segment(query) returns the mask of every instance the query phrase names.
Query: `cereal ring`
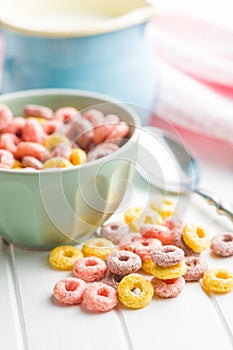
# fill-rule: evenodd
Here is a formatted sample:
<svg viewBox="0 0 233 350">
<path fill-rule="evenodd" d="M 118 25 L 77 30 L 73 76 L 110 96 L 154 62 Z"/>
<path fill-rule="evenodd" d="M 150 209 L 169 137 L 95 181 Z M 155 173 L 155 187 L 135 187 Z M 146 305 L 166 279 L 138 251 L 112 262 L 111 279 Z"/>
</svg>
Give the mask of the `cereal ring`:
<svg viewBox="0 0 233 350">
<path fill-rule="evenodd" d="M 102 238 L 94 238 L 85 242 L 85 243 L 83 246 L 82 251 L 85 257 L 92 256 L 96 256 L 102 259 L 102 260 L 106 260 L 107 256 L 115 250 L 115 248 L 112 242 L 106 239 Z"/>
<path fill-rule="evenodd" d="M 42 169 L 53 168 L 62 168 L 73 167 L 73 164 L 67 159 L 60 157 L 55 157 L 50 159 L 49 159 L 43 163 L 42 168 Z"/>
<path fill-rule="evenodd" d="M 143 212 L 143 208 L 139 207 L 131 207 L 133 208 L 128 208 L 124 213 L 124 218 L 126 223 L 129 224 L 136 220 L 141 214 Z"/>
<path fill-rule="evenodd" d="M 69 157 L 70 162 L 74 165 L 79 165 L 84 163 L 85 161 L 86 163 L 87 156 L 85 151 L 81 149 L 77 148 L 76 149 L 72 149 L 71 151 L 70 158 Z"/>
<path fill-rule="evenodd" d="M 105 143 L 102 144 L 102 143 L 97 146 L 89 151 L 87 156 L 87 160 L 88 162 L 93 161 L 106 156 L 112 153 L 116 150 L 120 148 L 116 145 L 115 144 L 116 148 L 115 150 L 112 148 L 105 146 Z"/>
<path fill-rule="evenodd" d="M 31 156 L 36 158 L 41 161 L 41 160 L 47 156 L 47 152 L 45 148 L 45 147 L 40 144 L 32 142 L 20 142 L 17 147 L 16 155 L 18 158 L 22 158 L 26 156 Z"/>
<path fill-rule="evenodd" d="M 127 246 L 126 247 L 126 248 L 124 249 L 129 250 L 140 256 L 140 257 L 143 262 L 148 260 L 151 258 L 151 254 L 155 249 L 159 249 L 161 246 L 162 245 L 160 241 L 156 239 L 152 238 L 152 239 L 141 238 L 133 242 Z"/>
<path fill-rule="evenodd" d="M 93 126 L 99 125 L 104 123 L 105 120 L 103 112 L 100 111 L 95 109 L 91 109 L 89 110 L 83 114 L 83 117 L 89 121 Z"/>
<path fill-rule="evenodd" d="M 36 142 L 42 144 L 46 140 L 47 136 L 47 134 L 45 134 L 44 130 L 41 124 L 34 118 L 29 118 L 26 122 L 26 123 L 23 129 L 22 130 L 22 140 L 28 142 Z"/>
<path fill-rule="evenodd" d="M 14 154 L 15 153 L 17 149 L 17 145 L 20 141 L 20 140 L 15 134 L 9 133 L 5 133 L 0 136 L 0 148 L 3 149 L 7 150 L 12 153 Z"/>
<path fill-rule="evenodd" d="M 151 282 L 154 288 L 154 293 L 158 296 L 162 298 L 173 298 L 178 296 L 184 288 L 185 284 L 185 280 L 184 278 L 180 276 L 180 277 L 173 279 L 165 280 L 161 280 L 155 277 L 152 278 Z"/>
<path fill-rule="evenodd" d="M 54 120 L 54 119 L 46 121 L 46 123 L 42 124 L 43 129 L 46 134 L 49 135 L 50 135 L 56 132 L 56 131 L 62 124 L 63 123 L 58 120 Z M 60 129 L 59 130 L 60 132 Z"/>
<path fill-rule="evenodd" d="M 14 158 L 11 152 L 10 152 L 6 150 L 0 149 L 0 168 L 4 168 L 8 169 L 12 168 L 12 167 L 14 163 Z"/>
<path fill-rule="evenodd" d="M 120 122 L 115 125 L 114 126 L 107 136 L 106 135 L 105 141 L 110 140 L 117 140 L 125 138 L 128 135 L 129 131 L 129 127 L 127 123 L 123 122 Z"/>
<path fill-rule="evenodd" d="M 126 240 L 126 236 L 129 237 L 129 227 L 126 223 L 122 222 L 109 222 L 111 223 L 106 223 L 102 225 L 101 232 L 101 236 L 109 240 L 115 244 L 117 245 L 121 243 L 122 241 Z"/>
<path fill-rule="evenodd" d="M 151 209 L 152 209 L 159 213 L 160 216 L 164 219 L 171 216 L 173 214 L 174 210 L 174 203 L 170 198 L 166 197 L 157 196 L 154 200 L 152 200 L 150 205 Z"/>
<path fill-rule="evenodd" d="M 95 144 L 99 144 L 105 141 L 105 140 L 107 136 L 111 131 L 113 126 L 112 124 L 105 124 L 105 123 L 94 127 L 93 132 L 93 142 L 94 140 Z"/>
<path fill-rule="evenodd" d="M 135 219 L 130 222 L 129 223 L 130 226 L 134 231 L 139 232 L 141 226 L 145 225 L 143 224 L 148 224 L 153 225 L 161 222 L 161 219 L 156 212 L 148 208 L 143 209 L 140 214 L 140 209 L 138 208 L 133 208 L 133 210 L 135 209 L 136 213 L 135 214 L 133 213 L 136 217 Z M 126 215 L 129 215 L 130 211 L 129 214 L 127 211 Z M 125 219 L 126 221 L 126 216 Z"/>
<path fill-rule="evenodd" d="M 91 284 L 85 289 L 84 294 L 84 302 L 89 310 L 105 312 L 110 310 L 114 308 L 118 303 L 116 290 L 110 286 L 100 282 L 96 282 Z"/>
<path fill-rule="evenodd" d="M 175 246 L 171 245 L 167 245 L 159 248 L 158 248 L 152 252 L 151 257 L 152 260 L 156 265 L 165 267 L 170 266 L 176 265 L 182 261 L 184 260 L 184 251 L 181 249 Z"/>
<path fill-rule="evenodd" d="M 11 124 L 7 126 L 7 127 L 3 129 L 5 130 L 1 130 L 5 133 L 12 133 L 18 136 L 21 136 L 22 131 L 26 123 L 26 122 L 25 118 L 19 117 L 15 117 L 11 123 Z"/>
<path fill-rule="evenodd" d="M 141 267 L 141 261 L 140 257 L 136 254 L 132 252 L 128 251 L 120 250 L 119 251 L 115 251 L 108 255 L 106 260 L 106 264 L 110 272 L 121 276 L 124 276 L 131 273 L 137 272 Z"/>
<path fill-rule="evenodd" d="M 227 270 L 219 268 L 211 268 L 205 272 L 202 281 L 202 285 L 207 292 L 210 291 L 218 293 L 227 293 L 232 291 L 233 289 L 233 273 Z"/>
<path fill-rule="evenodd" d="M 137 274 L 131 274 L 124 277 L 120 282 L 117 289 L 118 297 L 119 301 L 124 305 L 130 308 L 136 309 L 144 307 L 149 304 L 154 294 L 154 290 L 152 285 L 149 280 L 141 275 Z"/>
<path fill-rule="evenodd" d="M 143 237 L 148 238 L 154 238 L 159 240 L 163 243 L 161 244 L 167 245 L 172 244 L 173 239 L 173 235 L 172 231 L 167 228 L 167 227 L 160 224 L 155 224 L 157 225 L 143 225 L 141 226 L 139 231 L 142 235 Z"/>
<path fill-rule="evenodd" d="M 163 220 L 162 225 L 166 226 L 169 230 L 172 230 L 182 227 L 182 222 L 178 217 L 174 216 L 168 216 L 170 217 L 166 217 L 164 221 Z"/>
<path fill-rule="evenodd" d="M 14 162 L 12 166 L 12 169 L 19 169 L 23 168 L 23 166 L 21 162 L 17 160 L 14 160 Z"/>
<path fill-rule="evenodd" d="M 39 105 L 35 105 L 31 104 L 30 105 L 26 105 L 23 110 L 23 116 L 40 117 L 47 119 L 49 119 L 53 118 L 53 110 L 47 107 Z"/>
<path fill-rule="evenodd" d="M 66 122 L 73 118 L 72 117 L 77 115 L 81 116 L 78 110 L 73 107 L 72 107 L 66 106 L 68 107 L 62 107 L 56 110 L 54 114 L 54 118 L 60 121 L 65 122 Z"/>
<path fill-rule="evenodd" d="M 82 279 L 87 282 L 90 282 L 97 281 L 103 278 L 105 274 L 107 268 L 105 262 L 101 259 L 97 257 L 93 256 L 91 257 L 87 257 L 80 259 L 77 260 L 74 265 L 73 270 L 75 276 Z"/>
<path fill-rule="evenodd" d="M 184 260 L 179 263 L 175 265 L 167 266 L 166 267 L 164 266 L 154 265 L 152 268 L 152 274 L 156 277 L 163 280 L 170 279 L 178 278 L 180 276 L 184 275 L 186 272 L 187 268 L 185 263 Z"/>
<path fill-rule="evenodd" d="M 61 280 L 55 284 L 53 291 L 53 294 L 56 300 L 63 304 L 70 305 L 74 305 L 79 304 L 82 302 L 85 288 L 86 288 L 86 283 L 82 280 L 77 278 L 69 277 L 71 278 L 66 278 Z"/>
<path fill-rule="evenodd" d="M 42 165 L 42 163 L 37 159 L 33 157 L 30 156 L 26 156 L 22 158 L 22 166 L 25 167 L 30 167 L 38 170 L 41 169 Z"/>
<path fill-rule="evenodd" d="M 72 270 L 74 265 L 74 264 L 78 259 L 83 258 L 83 254 L 82 253 L 78 248 L 71 246 L 66 245 L 68 246 L 60 246 L 53 249 L 50 253 L 50 255 L 49 260 L 52 266 L 58 269 L 63 270 Z"/>
<path fill-rule="evenodd" d="M 11 124 L 13 120 L 13 114 L 12 112 L 7 105 L 1 104 L 0 105 L 0 132 Z"/>
<path fill-rule="evenodd" d="M 224 234 L 219 234 L 214 236 L 211 240 L 211 245 L 210 247 L 212 251 L 214 254 L 222 257 L 226 257 L 233 256 L 233 233 L 222 233 Z"/>
<path fill-rule="evenodd" d="M 154 265 L 153 261 L 151 260 L 153 259 L 148 259 L 150 260 L 144 261 L 142 263 L 141 269 L 145 272 L 150 275 L 152 275 L 152 268 Z"/>
<path fill-rule="evenodd" d="M 55 148 L 54 147 L 50 153 L 49 158 L 53 158 L 58 157 L 65 158 L 69 160 L 71 152 L 70 146 L 69 146 L 65 143 L 61 142 L 63 143 L 59 143 Z"/>
<path fill-rule="evenodd" d="M 183 231 L 183 239 L 186 245 L 190 247 L 194 252 L 199 253 L 203 251 L 208 249 L 210 246 L 211 241 L 206 229 L 200 226 L 197 226 L 193 224 L 189 224 L 184 226 Z"/>
<path fill-rule="evenodd" d="M 55 148 L 61 143 L 63 143 L 67 144 L 67 146 L 71 147 L 71 142 L 66 136 L 59 134 L 53 134 L 47 137 L 45 144 L 45 148 L 49 151 L 51 151 Z"/>
<path fill-rule="evenodd" d="M 195 253 L 191 248 L 186 245 L 183 239 L 182 232 L 183 234 L 183 228 L 179 227 L 179 228 L 172 230 L 172 244 L 180 248 L 184 251 L 186 257 L 187 256 L 199 256 L 199 253 Z"/>
<path fill-rule="evenodd" d="M 185 263 L 187 267 L 187 270 L 184 276 L 182 277 L 184 277 L 186 281 L 197 281 L 201 279 L 206 271 L 208 270 L 208 266 L 206 262 L 201 260 L 200 258 L 192 256 L 185 258 Z"/>
<path fill-rule="evenodd" d="M 91 123 L 86 119 L 82 117 L 78 117 L 80 118 L 75 118 L 70 125 L 70 127 L 67 132 L 66 136 L 72 141 L 77 143 L 81 148 L 86 149 L 89 145 L 91 142 L 93 138 L 93 128 Z"/>
<path fill-rule="evenodd" d="M 114 289 L 118 289 L 117 288 L 119 284 L 119 283 L 123 277 L 124 276 L 119 276 L 115 274 L 113 274 L 109 272 L 105 275 L 105 276 L 101 281 L 101 282 L 106 284 L 114 288 Z"/>
</svg>

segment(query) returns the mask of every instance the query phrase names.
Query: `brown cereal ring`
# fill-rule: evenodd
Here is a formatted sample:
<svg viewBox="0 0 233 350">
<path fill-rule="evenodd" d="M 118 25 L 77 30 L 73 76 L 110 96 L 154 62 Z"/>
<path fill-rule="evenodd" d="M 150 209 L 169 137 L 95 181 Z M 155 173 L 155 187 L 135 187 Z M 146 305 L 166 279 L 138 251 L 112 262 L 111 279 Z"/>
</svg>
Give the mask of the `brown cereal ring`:
<svg viewBox="0 0 233 350">
<path fill-rule="evenodd" d="M 208 270 L 208 266 L 206 262 L 197 257 L 193 256 L 190 256 L 185 258 L 185 263 L 187 267 L 187 270 L 184 276 L 182 277 L 184 277 L 186 281 L 197 281 L 201 279 L 206 271 Z"/>
<path fill-rule="evenodd" d="M 23 116 L 28 117 L 26 116 L 37 117 L 42 117 L 46 119 L 52 119 L 54 114 L 52 109 L 45 106 L 30 104 L 28 105 L 26 105 L 23 110 Z"/>
<path fill-rule="evenodd" d="M 132 252 L 128 251 L 120 250 L 119 251 L 115 251 L 107 256 L 106 263 L 107 266 L 110 272 L 121 276 L 124 276 L 131 273 L 137 272 L 141 267 L 141 261 L 140 257 L 136 254 Z"/>
<path fill-rule="evenodd" d="M 161 247 L 154 250 L 151 255 L 151 258 L 154 263 L 160 266 L 170 266 L 175 265 L 184 260 L 184 251 L 181 249 L 175 246 L 171 245 L 167 245 L 165 246 L 161 246 Z"/>
<path fill-rule="evenodd" d="M 211 250 L 214 254 L 218 256 L 225 257 L 233 256 L 233 233 L 231 233 L 227 232 L 227 233 L 218 234 L 214 236 L 211 240 L 211 247 L 210 245 Z"/>
</svg>

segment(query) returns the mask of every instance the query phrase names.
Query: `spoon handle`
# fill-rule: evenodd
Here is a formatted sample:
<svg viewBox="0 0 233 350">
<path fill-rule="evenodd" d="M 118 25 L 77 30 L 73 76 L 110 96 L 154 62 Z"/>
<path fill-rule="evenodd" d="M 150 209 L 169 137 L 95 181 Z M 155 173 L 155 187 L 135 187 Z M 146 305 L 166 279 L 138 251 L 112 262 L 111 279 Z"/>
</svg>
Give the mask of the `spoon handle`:
<svg viewBox="0 0 233 350">
<path fill-rule="evenodd" d="M 233 221 L 233 214 L 232 205 L 229 203 L 225 203 L 221 202 L 219 198 L 216 196 L 212 196 L 198 189 L 195 189 L 192 191 L 203 197 L 210 205 L 214 205 L 216 208 L 218 214 L 227 216 L 229 219 Z"/>
</svg>

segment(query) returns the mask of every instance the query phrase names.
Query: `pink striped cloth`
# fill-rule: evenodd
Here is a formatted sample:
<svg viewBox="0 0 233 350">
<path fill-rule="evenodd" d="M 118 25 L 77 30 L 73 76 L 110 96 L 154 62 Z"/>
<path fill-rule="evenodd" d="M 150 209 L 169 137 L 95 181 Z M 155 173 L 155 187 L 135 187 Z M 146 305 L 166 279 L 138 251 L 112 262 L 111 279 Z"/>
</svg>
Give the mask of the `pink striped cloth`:
<svg viewBox="0 0 233 350">
<path fill-rule="evenodd" d="M 156 112 L 174 125 L 195 134 L 226 142 L 233 148 L 233 32 L 195 18 L 172 14 L 163 14 L 156 17 L 148 27 L 148 36 L 155 53 L 160 82 L 156 107 Z M 150 122 L 156 125 L 156 115 Z"/>
</svg>

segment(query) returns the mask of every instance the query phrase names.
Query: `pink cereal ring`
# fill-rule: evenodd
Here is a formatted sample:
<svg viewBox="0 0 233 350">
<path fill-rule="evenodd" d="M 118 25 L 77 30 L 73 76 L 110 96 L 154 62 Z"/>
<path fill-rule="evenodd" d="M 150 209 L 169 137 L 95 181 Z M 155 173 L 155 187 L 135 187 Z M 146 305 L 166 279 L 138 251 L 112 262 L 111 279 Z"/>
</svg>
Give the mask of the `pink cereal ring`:
<svg viewBox="0 0 233 350">
<path fill-rule="evenodd" d="M 178 228 L 172 230 L 172 244 L 180 248 L 184 251 L 185 256 L 197 256 L 201 255 L 199 253 L 195 253 L 191 248 L 186 245 L 183 239 L 182 235 L 183 229 L 182 227 L 178 227 Z"/>
<path fill-rule="evenodd" d="M 184 277 L 186 281 L 197 281 L 201 279 L 206 271 L 208 270 L 208 266 L 206 262 L 197 257 L 193 256 L 190 256 L 185 258 L 185 263 L 187 267 L 187 269 L 185 275 L 182 277 Z"/>
<path fill-rule="evenodd" d="M 114 126 L 110 132 L 107 136 L 105 140 L 117 140 L 122 139 L 126 136 L 127 136 L 129 132 L 129 128 L 128 124 L 124 122 L 120 122 L 115 125 Z"/>
<path fill-rule="evenodd" d="M 139 255 L 141 259 L 143 262 L 148 261 L 151 257 L 152 252 L 156 249 L 158 249 L 162 246 L 161 242 L 157 239 L 153 238 L 148 239 L 146 238 L 141 238 L 131 243 L 130 246 L 131 247 L 133 252 Z"/>
<path fill-rule="evenodd" d="M 22 131 L 26 123 L 26 119 L 21 117 L 15 117 L 10 125 L 4 129 L 4 132 L 9 133 L 16 134 L 14 135 L 21 136 Z"/>
<path fill-rule="evenodd" d="M 53 120 L 48 120 L 46 123 L 42 124 L 42 126 L 44 131 L 47 135 L 51 135 L 51 134 L 56 132 L 56 131 L 62 124 L 62 122 L 58 120 L 52 119 Z"/>
<path fill-rule="evenodd" d="M 211 240 L 211 247 L 210 245 L 211 250 L 214 254 L 218 256 L 225 257 L 233 256 L 233 233 L 221 233 L 223 234 L 218 234 L 214 236 Z"/>
<path fill-rule="evenodd" d="M 141 268 L 141 261 L 140 257 L 136 254 L 130 251 L 120 250 L 116 251 L 115 251 L 107 256 L 106 263 L 107 266 L 110 272 L 117 275 L 122 276 L 128 275 L 128 274 L 136 272 Z"/>
<path fill-rule="evenodd" d="M 101 236 L 109 240 L 115 244 L 118 244 L 127 237 L 124 236 L 129 236 L 129 227 L 126 223 L 122 222 L 109 222 L 111 223 L 106 223 L 102 225 L 101 232 Z"/>
<path fill-rule="evenodd" d="M 0 148 L 3 149 L 7 150 L 12 153 L 14 154 L 15 153 L 17 149 L 17 145 L 20 141 L 20 140 L 15 134 L 9 133 L 5 133 L 0 136 Z"/>
<path fill-rule="evenodd" d="M 158 296 L 162 298 L 172 298 L 176 297 L 180 294 L 183 289 L 185 285 L 185 280 L 183 277 L 179 277 L 175 279 L 169 280 L 161 280 L 155 277 L 153 277 L 151 281 L 152 284 L 154 288 L 154 293 Z"/>
<path fill-rule="evenodd" d="M 45 133 L 43 128 L 41 124 L 34 118 L 29 118 L 26 122 L 26 123 L 22 131 L 22 139 L 23 141 L 40 143 L 41 144 L 44 142 L 47 137 L 46 133 Z"/>
<path fill-rule="evenodd" d="M 47 151 L 44 146 L 43 146 L 40 144 L 32 142 L 20 142 L 17 147 L 17 149 L 16 154 L 18 158 L 22 158 L 26 156 L 31 156 L 36 158 L 41 161 L 43 158 L 47 156 Z"/>
<path fill-rule="evenodd" d="M 13 120 L 13 114 L 12 112 L 7 105 L 1 104 L 0 105 L 0 131 L 1 131 L 10 125 Z"/>
<path fill-rule="evenodd" d="M 65 122 L 69 121 L 72 117 L 78 115 L 80 116 L 80 114 L 78 110 L 76 108 L 67 106 L 68 107 L 63 107 L 56 110 L 54 114 L 54 118 L 60 121 Z"/>
<path fill-rule="evenodd" d="M 184 251 L 181 249 L 175 246 L 171 245 L 165 245 L 167 246 L 162 246 L 152 252 L 151 257 L 153 263 L 159 266 L 164 266 L 164 267 L 176 265 L 182 261 L 184 260 Z"/>
<path fill-rule="evenodd" d="M 168 228 L 162 225 L 155 224 L 155 225 L 146 224 L 146 225 L 141 226 L 139 231 L 142 235 L 143 237 L 148 238 L 155 238 L 161 241 L 163 245 L 167 245 L 172 244 L 172 231 Z"/>
<path fill-rule="evenodd" d="M 26 116 L 37 117 L 41 117 L 47 119 L 52 119 L 54 114 L 52 109 L 48 108 L 49 107 L 39 105 L 29 104 L 30 105 L 26 105 L 23 110 L 23 116 L 28 117 Z"/>
<path fill-rule="evenodd" d="M 96 126 L 104 123 L 105 120 L 103 112 L 100 111 L 95 109 L 91 109 L 87 111 L 83 114 L 83 117 L 89 121 L 93 126 Z"/>
<path fill-rule="evenodd" d="M 81 279 L 70 277 L 71 278 L 66 278 L 61 280 L 55 284 L 53 291 L 53 294 L 56 300 L 63 304 L 73 305 L 81 303 L 83 299 L 84 291 L 86 287 L 86 283 Z"/>
<path fill-rule="evenodd" d="M 117 293 L 115 289 L 108 285 L 104 283 L 99 282 L 95 282 L 87 286 L 87 287 L 84 292 L 84 302 L 86 306 L 89 310 L 96 311 L 104 312 L 108 311 L 112 309 L 118 304 Z"/>
<path fill-rule="evenodd" d="M 8 169 L 12 168 L 14 162 L 14 158 L 12 153 L 6 150 L 0 149 L 0 168 L 3 168 Z"/>
<path fill-rule="evenodd" d="M 107 268 L 105 262 L 101 259 L 97 257 L 91 256 L 93 257 L 87 257 L 79 259 L 78 259 L 74 265 L 73 270 L 75 276 L 82 279 L 87 282 L 90 282 L 97 281 L 103 278 L 105 274 Z"/>
<path fill-rule="evenodd" d="M 23 167 L 29 168 L 33 168 L 39 170 L 41 169 L 42 165 L 42 164 L 37 158 L 30 156 L 26 156 L 22 158 L 22 163 Z"/>
<path fill-rule="evenodd" d="M 110 132 L 112 129 L 112 125 L 110 124 L 104 124 L 96 126 L 93 130 L 93 140 L 96 144 L 100 144 L 100 143 L 104 142 L 107 136 Z"/>
</svg>

